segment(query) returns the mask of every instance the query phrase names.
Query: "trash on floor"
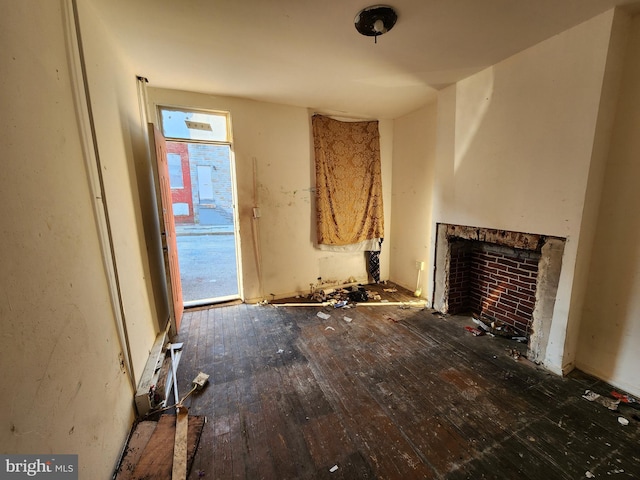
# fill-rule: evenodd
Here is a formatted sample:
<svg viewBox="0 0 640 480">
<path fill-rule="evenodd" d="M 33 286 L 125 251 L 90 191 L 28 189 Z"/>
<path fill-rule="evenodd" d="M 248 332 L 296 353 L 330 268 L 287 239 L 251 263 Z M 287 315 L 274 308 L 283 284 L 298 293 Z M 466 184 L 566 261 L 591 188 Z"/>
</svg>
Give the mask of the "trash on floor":
<svg viewBox="0 0 640 480">
<path fill-rule="evenodd" d="M 360 287 L 354 290 L 353 289 L 347 293 L 348 299 L 353 302 L 366 302 L 370 299 L 369 298 L 365 289 Z"/>
<path fill-rule="evenodd" d="M 325 313 L 321 311 L 317 313 L 317 316 L 322 319 L 329 319 L 330 317 L 330 315 Z"/>
<path fill-rule="evenodd" d="M 352 318 L 345 316 L 344 315 L 343 320 L 348 323 L 352 322 Z"/>
<path fill-rule="evenodd" d="M 335 328 L 331 326 L 328 326 L 324 329 L 326 330 L 330 330 L 335 331 Z"/>
<path fill-rule="evenodd" d="M 620 416 L 622 417 L 618 417 L 618 421 L 622 426 L 626 426 L 629 425 L 629 420 L 624 417 Z"/>
<path fill-rule="evenodd" d="M 509 356 L 511 356 L 514 360 L 518 361 L 521 358 L 522 354 L 516 349 L 507 349 Z"/>
<path fill-rule="evenodd" d="M 620 393 L 616 391 L 612 391 L 611 396 L 617 399 L 622 403 L 626 404 L 633 408 L 638 409 L 640 409 L 640 401 L 629 395 Z"/>
<path fill-rule="evenodd" d="M 600 395 L 590 390 L 586 390 L 582 397 L 583 398 L 591 402 L 595 402 L 600 404 L 613 411 L 617 410 L 620 400 L 614 400 Z"/>
<path fill-rule="evenodd" d="M 484 335 L 485 332 L 479 329 L 473 327 L 467 326 L 465 326 L 465 330 L 471 333 L 475 336 L 480 336 Z"/>
<path fill-rule="evenodd" d="M 324 307 L 331 306 L 335 308 L 352 308 L 359 305 L 376 306 L 397 306 L 404 309 L 413 308 L 426 308 L 427 300 L 394 301 L 384 298 L 385 294 L 400 292 L 400 289 L 394 287 L 382 288 L 378 285 L 366 285 L 355 283 L 355 279 L 350 278 L 349 283 L 339 285 L 334 282 L 323 282 L 319 277 L 318 282 L 310 284 L 310 292 L 307 297 L 307 301 L 280 303 L 272 303 L 271 307 Z M 296 295 L 296 299 L 301 297 Z"/>
<path fill-rule="evenodd" d="M 332 473 L 333 473 L 339 469 L 338 465 L 335 465 L 328 470 Z"/>
<path fill-rule="evenodd" d="M 473 322 L 477 325 L 480 330 L 490 336 L 498 336 L 522 343 L 528 343 L 528 338 L 525 332 L 519 330 L 513 326 L 501 322 L 488 316 L 481 318 L 475 314 L 472 318 Z"/>
</svg>

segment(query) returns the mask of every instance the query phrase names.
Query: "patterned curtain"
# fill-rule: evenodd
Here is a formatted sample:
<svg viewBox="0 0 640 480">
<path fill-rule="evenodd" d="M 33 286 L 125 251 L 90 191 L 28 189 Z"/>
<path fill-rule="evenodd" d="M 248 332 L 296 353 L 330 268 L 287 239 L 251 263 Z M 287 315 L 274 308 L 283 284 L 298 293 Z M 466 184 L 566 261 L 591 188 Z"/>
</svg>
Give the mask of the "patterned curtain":
<svg viewBox="0 0 640 480">
<path fill-rule="evenodd" d="M 317 243 L 325 245 L 350 245 L 369 240 L 384 238 L 383 206 L 378 121 L 358 122 L 343 122 L 316 114 L 312 119 L 315 157 L 316 189 Z"/>
</svg>

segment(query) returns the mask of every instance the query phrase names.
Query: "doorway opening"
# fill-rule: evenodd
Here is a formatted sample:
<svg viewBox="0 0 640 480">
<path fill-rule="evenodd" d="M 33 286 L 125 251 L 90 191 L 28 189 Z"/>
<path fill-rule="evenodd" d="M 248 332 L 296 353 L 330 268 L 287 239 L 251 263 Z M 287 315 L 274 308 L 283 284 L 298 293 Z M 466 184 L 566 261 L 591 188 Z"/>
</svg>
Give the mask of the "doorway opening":
<svg viewBox="0 0 640 480">
<path fill-rule="evenodd" d="M 235 174 L 230 118 L 229 112 L 206 111 L 160 106 L 159 111 L 160 122 L 166 143 L 172 206 L 174 215 L 181 283 L 185 308 L 224 302 L 241 298 L 239 240 L 237 225 Z"/>
</svg>

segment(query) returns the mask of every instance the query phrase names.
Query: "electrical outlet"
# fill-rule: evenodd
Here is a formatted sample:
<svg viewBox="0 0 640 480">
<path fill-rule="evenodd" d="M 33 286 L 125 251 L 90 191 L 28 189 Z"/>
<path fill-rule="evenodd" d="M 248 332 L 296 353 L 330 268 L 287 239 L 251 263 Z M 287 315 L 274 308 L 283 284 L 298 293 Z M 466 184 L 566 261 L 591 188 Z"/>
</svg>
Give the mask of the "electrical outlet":
<svg viewBox="0 0 640 480">
<path fill-rule="evenodd" d="M 425 262 L 421 261 L 416 261 L 416 268 L 421 271 L 424 270 L 425 264 Z"/>
</svg>

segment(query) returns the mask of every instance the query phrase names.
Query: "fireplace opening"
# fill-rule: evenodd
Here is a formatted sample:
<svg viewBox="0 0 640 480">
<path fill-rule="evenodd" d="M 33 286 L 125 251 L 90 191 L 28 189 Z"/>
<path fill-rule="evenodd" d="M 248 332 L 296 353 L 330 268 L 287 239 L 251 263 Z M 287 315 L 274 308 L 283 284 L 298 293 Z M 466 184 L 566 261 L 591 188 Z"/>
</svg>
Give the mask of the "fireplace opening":
<svg viewBox="0 0 640 480">
<path fill-rule="evenodd" d="M 542 254 L 535 251 L 521 250 L 484 242 L 454 238 L 450 243 L 450 259 L 448 305 L 450 314 L 472 313 L 480 318 L 498 322 L 509 326 L 520 336 L 530 336 L 536 297 L 536 287 L 539 261 Z"/>
<path fill-rule="evenodd" d="M 527 357 L 536 362 L 544 362 L 555 304 L 556 294 L 559 282 L 566 239 L 544 235 L 466 226 L 437 223 L 434 275 L 433 308 L 443 313 L 456 314 L 473 314 L 484 320 L 500 323 L 528 340 Z"/>
</svg>

